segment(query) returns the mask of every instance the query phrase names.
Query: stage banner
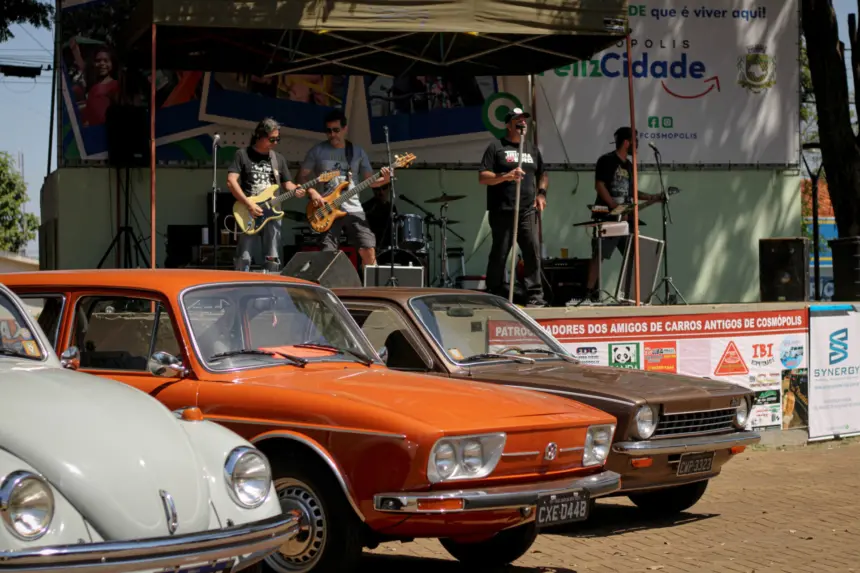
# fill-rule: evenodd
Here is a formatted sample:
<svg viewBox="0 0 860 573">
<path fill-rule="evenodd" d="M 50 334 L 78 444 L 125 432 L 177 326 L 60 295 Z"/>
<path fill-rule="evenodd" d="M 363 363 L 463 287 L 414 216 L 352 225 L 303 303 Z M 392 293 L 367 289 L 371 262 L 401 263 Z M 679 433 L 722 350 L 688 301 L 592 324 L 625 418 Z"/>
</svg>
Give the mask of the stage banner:
<svg viewBox="0 0 860 573">
<path fill-rule="evenodd" d="M 808 350 L 808 313 L 806 309 L 797 310 L 674 315 L 670 316 L 537 319 L 538 323 L 584 364 L 608 367 L 634 369 L 658 373 L 680 374 L 732 382 L 753 390 L 756 395 L 750 418 L 750 428 L 771 428 L 804 427 L 807 422 L 806 374 Z M 490 353 L 517 343 L 516 329 L 505 321 L 491 321 L 488 326 Z"/>
<path fill-rule="evenodd" d="M 657 146 L 665 164 L 797 164 L 799 160 L 799 0 L 744 0 L 727 3 L 723 0 L 711 0 L 695 4 L 664 0 L 645 4 L 630 2 L 629 11 L 632 32 L 633 84 L 642 163 L 655 162 L 649 143 Z M 614 150 L 613 133 L 619 127 L 629 125 L 628 81 L 626 45 L 623 41 L 587 60 L 544 72 L 537 81 L 537 118 L 544 161 L 552 163 L 594 164 L 601 154 Z"/>
<path fill-rule="evenodd" d="M 860 333 L 860 314 L 853 305 L 830 305 L 810 307 L 810 332 L 809 435 L 810 440 L 860 433 L 860 349 L 857 344 Z"/>
</svg>

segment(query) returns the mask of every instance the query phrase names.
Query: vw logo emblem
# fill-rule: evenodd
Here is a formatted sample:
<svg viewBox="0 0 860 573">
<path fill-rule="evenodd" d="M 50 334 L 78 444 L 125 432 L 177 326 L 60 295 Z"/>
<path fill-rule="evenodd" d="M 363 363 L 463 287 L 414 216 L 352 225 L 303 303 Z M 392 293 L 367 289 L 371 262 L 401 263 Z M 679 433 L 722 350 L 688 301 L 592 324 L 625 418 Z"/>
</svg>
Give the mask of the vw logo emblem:
<svg viewBox="0 0 860 573">
<path fill-rule="evenodd" d="M 548 461 L 552 461 L 557 458 L 558 450 L 558 445 L 554 442 L 550 442 L 546 447 L 544 455 L 544 459 Z"/>
</svg>

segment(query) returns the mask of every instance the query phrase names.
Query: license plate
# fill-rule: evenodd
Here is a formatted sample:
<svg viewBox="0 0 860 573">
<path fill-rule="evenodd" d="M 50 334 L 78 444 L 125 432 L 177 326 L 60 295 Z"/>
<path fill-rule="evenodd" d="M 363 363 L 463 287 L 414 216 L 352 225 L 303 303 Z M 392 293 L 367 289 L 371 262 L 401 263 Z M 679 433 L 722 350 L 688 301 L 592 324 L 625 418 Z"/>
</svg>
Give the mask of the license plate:
<svg viewBox="0 0 860 573">
<path fill-rule="evenodd" d="M 576 491 L 559 494 L 550 494 L 539 497 L 537 505 L 537 514 L 536 519 L 538 528 L 574 522 L 584 521 L 588 519 L 590 506 L 588 493 L 584 491 Z"/>
<path fill-rule="evenodd" d="M 201 564 L 193 565 L 179 568 L 178 570 L 174 568 L 165 568 L 163 573 L 230 573 L 234 564 L 234 560 L 230 559 L 230 560 L 221 561 L 214 563 L 209 562 Z"/>
<path fill-rule="evenodd" d="M 701 453 L 685 454 L 680 457 L 677 474 L 679 476 L 710 472 L 712 469 L 713 460 L 715 455 L 714 451 L 713 452 Z"/>
</svg>

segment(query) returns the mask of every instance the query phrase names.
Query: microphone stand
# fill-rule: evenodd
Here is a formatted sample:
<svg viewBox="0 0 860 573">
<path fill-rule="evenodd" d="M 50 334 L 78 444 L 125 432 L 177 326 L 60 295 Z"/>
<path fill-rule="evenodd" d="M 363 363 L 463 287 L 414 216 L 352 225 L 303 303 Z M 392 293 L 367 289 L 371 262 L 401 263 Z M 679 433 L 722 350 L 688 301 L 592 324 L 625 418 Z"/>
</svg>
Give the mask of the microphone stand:
<svg viewBox="0 0 860 573">
<path fill-rule="evenodd" d="M 213 224 L 212 222 L 213 232 L 213 260 L 212 265 L 213 269 L 217 269 L 218 255 L 218 232 L 217 209 L 217 194 L 219 190 L 217 186 L 217 151 L 219 146 L 218 142 L 220 137 L 217 133 L 213 139 L 213 157 L 212 204 Z"/>
<path fill-rule="evenodd" d="M 650 301 L 659 288 L 662 282 L 664 289 L 664 297 L 663 304 L 669 304 L 670 296 L 670 287 L 674 290 L 678 297 L 686 304 L 688 303 L 674 283 L 669 273 L 668 260 L 668 247 L 667 224 L 672 223 L 669 205 L 669 196 L 665 188 L 662 174 L 661 163 L 661 155 L 655 146 L 652 147 L 657 165 L 662 197 L 661 199 L 662 221 L 663 257 L 663 276 L 649 296 L 646 303 Z"/>
<path fill-rule="evenodd" d="M 518 176 L 516 184 L 514 217 L 513 222 L 513 234 L 511 252 L 508 301 L 513 304 L 514 285 L 516 280 L 516 258 L 514 255 L 517 249 L 520 197 L 521 184 L 522 178 Z M 518 160 L 517 169 L 521 169 L 523 158 L 523 153 L 524 137 L 523 128 L 518 126 L 517 129 L 520 135 L 518 150 Z"/>
<path fill-rule="evenodd" d="M 389 190 L 390 246 L 391 253 L 390 262 L 390 275 L 385 286 L 398 286 L 398 282 L 394 272 L 395 264 L 394 252 L 397 242 L 397 230 L 395 220 L 395 210 L 394 210 L 396 198 L 394 168 L 391 154 L 389 136 L 389 128 L 385 125 L 384 130 L 390 178 Z"/>
</svg>

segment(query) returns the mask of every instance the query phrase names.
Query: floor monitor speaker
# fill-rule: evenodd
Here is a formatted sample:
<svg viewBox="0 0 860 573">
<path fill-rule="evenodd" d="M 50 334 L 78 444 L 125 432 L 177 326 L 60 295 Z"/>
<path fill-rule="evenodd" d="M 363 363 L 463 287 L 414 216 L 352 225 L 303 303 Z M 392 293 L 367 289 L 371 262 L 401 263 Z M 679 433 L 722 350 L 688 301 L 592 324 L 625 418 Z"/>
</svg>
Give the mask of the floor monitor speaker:
<svg viewBox="0 0 860 573">
<path fill-rule="evenodd" d="M 362 283 L 357 271 L 345 253 L 341 251 L 304 251 L 297 253 L 289 260 L 281 274 L 317 283 L 328 288 L 355 287 L 361 287 Z"/>
</svg>

